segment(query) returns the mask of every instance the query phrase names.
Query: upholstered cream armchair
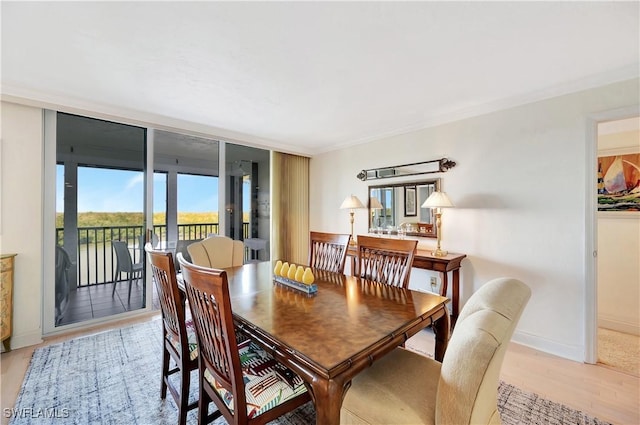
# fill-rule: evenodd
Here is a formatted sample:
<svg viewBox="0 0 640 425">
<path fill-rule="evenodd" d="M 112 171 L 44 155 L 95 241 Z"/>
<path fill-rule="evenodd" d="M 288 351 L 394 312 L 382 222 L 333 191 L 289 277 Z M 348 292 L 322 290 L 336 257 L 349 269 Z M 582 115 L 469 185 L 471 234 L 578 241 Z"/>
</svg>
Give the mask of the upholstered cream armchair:
<svg viewBox="0 0 640 425">
<path fill-rule="evenodd" d="M 488 282 L 474 293 L 465 305 L 458 319 L 442 363 L 399 347 L 354 378 L 344 400 L 341 412 L 341 424 L 440 424 L 453 425 L 476 424 L 501 424 L 497 407 L 497 391 L 501 366 L 510 339 L 531 293 L 529 288 L 519 280 L 502 278 Z"/>
<path fill-rule="evenodd" d="M 188 245 L 187 249 L 193 263 L 200 266 L 218 269 L 242 265 L 244 262 L 244 245 L 242 241 L 237 241 L 225 236 L 210 236 L 210 237 Z"/>
</svg>

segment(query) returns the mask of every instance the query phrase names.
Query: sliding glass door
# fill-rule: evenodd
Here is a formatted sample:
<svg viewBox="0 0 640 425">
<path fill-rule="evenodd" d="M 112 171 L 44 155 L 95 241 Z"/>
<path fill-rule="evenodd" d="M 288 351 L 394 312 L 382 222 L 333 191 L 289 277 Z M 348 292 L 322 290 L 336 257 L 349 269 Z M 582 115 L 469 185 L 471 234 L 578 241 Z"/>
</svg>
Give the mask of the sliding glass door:
<svg viewBox="0 0 640 425">
<path fill-rule="evenodd" d="M 143 308 L 147 305 L 142 250 L 145 225 L 144 202 L 144 178 L 146 129 L 68 114 L 58 113 L 56 134 L 57 188 L 56 198 L 55 327 L 101 318 Z"/>
<path fill-rule="evenodd" d="M 45 334 L 63 327 L 76 327 L 81 323 L 102 321 L 111 316 L 148 308 L 158 308 L 152 282 L 145 278 L 146 261 L 143 248 L 147 229 L 152 229 L 159 248 L 183 253 L 190 242 L 215 234 L 228 236 L 245 242 L 245 262 L 270 259 L 270 151 L 161 130 L 149 129 L 47 110 L 46 115 L 45 145 L 56 148 L 47 150 L 47 167 L 53 167 L 52 158 L 55 154 L 55 171 L 48 172 L 55 177 L 55 224 L 49 244 L 55 251 L 54 280 L 45 292 Z"/>
<path fill-rule="evenodd" d="M 270 256 L 270 153 L 266 150 L 227 143 L 225 151 L 226 171 L 225 180 L 225 234 L 235 239 L 245 241 L 245 261 L 268 260 Z"/>
<path fill-rule="evenodd" d="M 161 236 L 160 241 L 162 246 L 173 251 L 186 253 L 186 246 L 192 241 L 202 239 L 211 234 L 219 234 L 219 202 L 218 198 L 219 182 L 219 142 L 215 140 L 158 130 L 153 130 L 153 159 L 155 175 L 163 174 L 166 190 L 162 195 L 160 189 L 155 187 L 158 178 L 154 178 L 154 231 Z M 164 208 L 164 228 L 155 223 L 161 208 Z M 156 198 L 156 193 L 163 197 L 163 202 Z"/>
</svg>

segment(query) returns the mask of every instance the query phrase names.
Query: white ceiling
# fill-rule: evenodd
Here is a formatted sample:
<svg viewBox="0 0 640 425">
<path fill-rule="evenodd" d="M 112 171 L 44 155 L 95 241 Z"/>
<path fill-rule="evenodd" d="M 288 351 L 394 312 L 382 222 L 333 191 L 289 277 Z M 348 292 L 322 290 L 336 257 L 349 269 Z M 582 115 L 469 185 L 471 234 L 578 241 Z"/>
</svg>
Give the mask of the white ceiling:
<svg viewBox="0 0 640 425">
<path fill-rule="evenodd" d="M 179 128 L 194 134 L 207 134 L 256 146 L 309 155 L 536 100 L 639 76 L 640 2 L 158 2 L 2 2 L 2 94 L 5 99 L 50 106 L 66 111 L 91 111 L 95 116 L 119 118 L 167 129 Z"/>
</svg>

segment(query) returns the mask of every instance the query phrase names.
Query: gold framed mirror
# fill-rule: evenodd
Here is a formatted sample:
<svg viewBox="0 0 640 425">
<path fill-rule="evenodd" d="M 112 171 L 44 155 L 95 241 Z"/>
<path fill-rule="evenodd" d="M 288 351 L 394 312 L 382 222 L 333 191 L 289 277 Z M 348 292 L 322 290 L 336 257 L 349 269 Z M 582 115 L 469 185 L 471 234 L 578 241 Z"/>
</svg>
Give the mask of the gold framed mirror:
<svg viewBox="0 0 640 425">
<path fill-rule="evenodd" d="M 434 214 L 431 208 L 420 207 L 432 192 L 440 190 L 440 179 L 414 181 L 380 185 L 369 186 L 368 191 L 369 232 L 377 234 L 405 235 L 433 238 L 437 237 Z"/>
</svg>

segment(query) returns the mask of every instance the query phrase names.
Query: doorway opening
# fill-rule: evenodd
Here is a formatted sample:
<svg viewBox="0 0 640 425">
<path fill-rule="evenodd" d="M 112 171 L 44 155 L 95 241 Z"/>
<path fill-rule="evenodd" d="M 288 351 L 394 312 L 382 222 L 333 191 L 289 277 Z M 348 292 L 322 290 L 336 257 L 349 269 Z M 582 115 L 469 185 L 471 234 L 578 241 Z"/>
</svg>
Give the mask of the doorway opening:
<svg viewBox="0 0 640 425">
<path fill-rule="evenodd" d="M 640 269 L 637 262 L 640 257 L 640 117 L 635 117 L 599 122 L 597 128 L 597 214 L 596 220 L 597 238 L 597 328 L 596 333 L 597 363 L 636 376 L 640 376 Z"/>
</svg>

